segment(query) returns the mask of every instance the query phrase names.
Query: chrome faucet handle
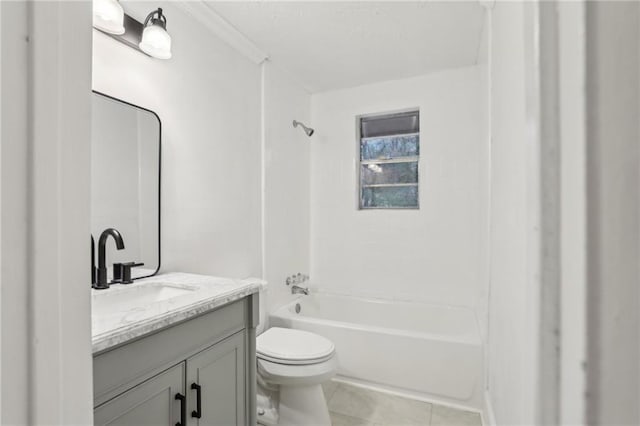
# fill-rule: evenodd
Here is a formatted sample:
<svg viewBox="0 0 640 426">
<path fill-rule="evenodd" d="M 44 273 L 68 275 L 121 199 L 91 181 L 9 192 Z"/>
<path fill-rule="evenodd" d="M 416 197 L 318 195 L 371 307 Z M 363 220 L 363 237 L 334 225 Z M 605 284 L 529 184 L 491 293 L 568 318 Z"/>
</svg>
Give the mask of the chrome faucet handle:
<svg viewBox="0 0 640 426">
<path fill-rule="evenodd" d="M 308 281 L 310 277 L 308 275 L 300 273 L 295 273 L 297 274 L 291 274 L 293 275 L 287 277 L 285 281 L 286 285 L 296 285 L 304 283 Z"/>
<path fill-rule="evenodd" d="M 308 295 L 309 293 L 309 289 L 297 285 L 293 285 L 291 288 L 291 293 L 294 294 L 303 293 L 301 294 Z"/>
</svg>

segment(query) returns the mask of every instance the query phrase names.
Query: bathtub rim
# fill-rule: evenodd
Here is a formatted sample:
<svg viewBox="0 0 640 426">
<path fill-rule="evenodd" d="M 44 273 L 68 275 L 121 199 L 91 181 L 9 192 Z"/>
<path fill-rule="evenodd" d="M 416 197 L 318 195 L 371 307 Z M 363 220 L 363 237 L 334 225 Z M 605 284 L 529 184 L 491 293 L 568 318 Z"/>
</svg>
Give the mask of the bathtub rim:
<svg viewBox="0 0 640 426">
<path fill-rule="evenodd" d="M 378 298 L 367 296 L 354 296 L 343 294 L 317 291 L 313 291 L 308 295 L 299 295 L 294 299 L 269 313 L 269 319 L 276 317 L 286 320 L 299 321 L 320 325 L 327 325 L 361 331 L 374 331 L 387 335 L 417 338 L 477 346 L 483 346 L 477 314 L 473 308 L 416 301 L 416 302 L 400 300 Z M 404 330 L 399 328 L 385 327 L 355 323 L 295 314 L 292 310 L 296 303 L 305 298 L 313 295 L 326 296 L 336 296 L 344 298 L 356 299 L 360 301 L 377 303 L 379 304 L 386 303 L 419 305 L 468 311 L 472 316 L 476 334 L 467 334 L 460 336 L 454 336 L 443 334 Z"/>
</svg>

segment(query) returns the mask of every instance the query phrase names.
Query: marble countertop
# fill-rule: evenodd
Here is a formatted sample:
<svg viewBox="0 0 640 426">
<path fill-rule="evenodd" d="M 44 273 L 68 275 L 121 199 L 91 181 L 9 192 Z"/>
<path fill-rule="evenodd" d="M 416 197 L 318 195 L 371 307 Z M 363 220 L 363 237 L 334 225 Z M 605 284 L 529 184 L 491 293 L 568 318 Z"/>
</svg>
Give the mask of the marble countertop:
<svg viewBox="0 0 640 426">
<path fill-rule="evenodd" d="M 266 286 L 266 282 L 256 278 L 240 280 L 184 273 L 167 273 L 139 280 L 127 285 L 116 284 L 105 290 L 92 290 L 92 340 L 93 354 L 138 337 L 163 328 L 258 292 Z"/>
</svg>

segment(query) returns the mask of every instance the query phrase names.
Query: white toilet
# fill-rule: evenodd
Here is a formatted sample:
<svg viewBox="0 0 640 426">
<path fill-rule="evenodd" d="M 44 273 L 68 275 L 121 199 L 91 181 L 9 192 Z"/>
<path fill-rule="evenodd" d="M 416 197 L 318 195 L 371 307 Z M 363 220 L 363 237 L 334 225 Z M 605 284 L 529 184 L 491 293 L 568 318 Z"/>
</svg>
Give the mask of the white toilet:
<svg viewBox="0 0 640 426">
<path fill-rule="evenodd" d="M 330 340 L 310 332 L 299 330 L 274 327 L 259 335 L 256 342 L 258 388 L 257 403 L 259 424 L 267 426 L 331 426 L 328 410 L 321 385 L 335 375 L 337 368 L 337 361 L 334 344 Z"/>
</svg>

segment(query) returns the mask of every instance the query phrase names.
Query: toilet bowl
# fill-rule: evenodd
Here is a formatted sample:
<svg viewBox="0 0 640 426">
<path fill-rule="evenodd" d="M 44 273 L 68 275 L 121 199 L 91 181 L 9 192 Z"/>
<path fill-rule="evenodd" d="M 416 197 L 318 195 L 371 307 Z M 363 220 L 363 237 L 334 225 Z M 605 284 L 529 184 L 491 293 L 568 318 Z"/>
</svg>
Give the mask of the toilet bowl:
<svg viewBox="0 0 640 426">
<path fill-rule="evenodd" d="M 335 375 L 337 368 L 337 361 L 334 344 L 324 337 L 306 331 L 274 327 L 269 329 L 257 337 L 256 347 L 257 359 L 258 393 L 257 397 L 258 423 L 267 426 L 313 426 L 331 425 L 327 406 L 321 385 Z"/>
</svg>

